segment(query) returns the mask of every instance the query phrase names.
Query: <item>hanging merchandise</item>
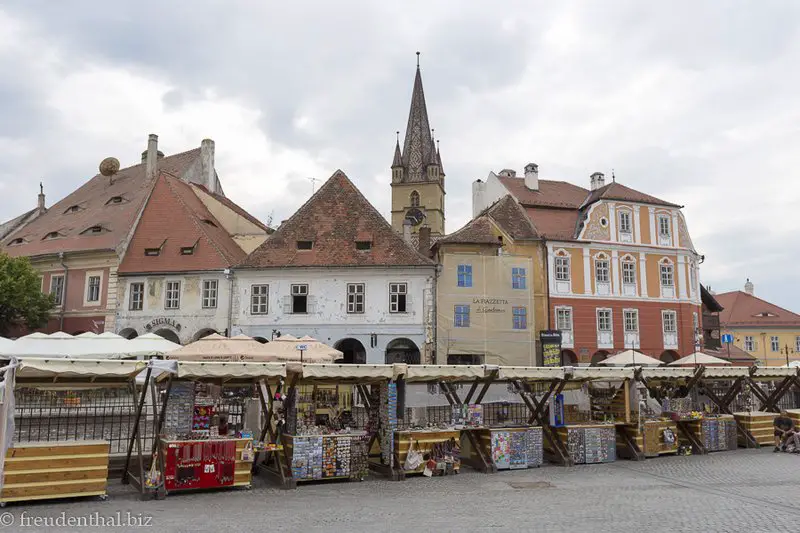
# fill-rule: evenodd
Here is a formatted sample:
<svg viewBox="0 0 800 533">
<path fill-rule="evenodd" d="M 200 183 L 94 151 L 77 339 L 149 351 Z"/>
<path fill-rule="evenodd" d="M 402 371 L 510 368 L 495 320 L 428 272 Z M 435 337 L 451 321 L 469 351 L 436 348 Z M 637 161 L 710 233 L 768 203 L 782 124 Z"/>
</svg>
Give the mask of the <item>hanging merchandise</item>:
<svg viewBox="0 0 800 533">
<path fill-rule="evenodd" d="M 241 453 L 241 460 L 243 461 L 252 462 L 254 459 L 254 448 L 251 440 L 250 442 L 247 442 L 244 448 Z"/>
<path fill-rule="evenodd" d="M 527 429 L 526 432 L 528 467 L 537 467 L 543 465 L 543 430 L 539 427 Z"/>
<path fill-rule="evenodd" d="M 160 487 L 162 483 L 162 479 L 161 472 L 158 467 L 157 460 L 157 453 L 153 455 L 150 469 L 145 476 L 145 486 L 149 489 L 154 489 Z"/>
<path fill-rule="evenodd" d="M 522 431 L 515 431 L 510 434 L 510 469 L 523 469 L 528 467 L 528 461 L 527 452 L 528 448 L 526 440 L 526 433 Z"/>
<path fill-rule="evenodd" d="M 176 436 L 181 436 L 190 434 L 192 430 L 195 396 L 195 387 L 193 382 L 175 381 L 172 385 L 169 400 L 166 405 L 166 411 L 163 430 L 165 434 Z"/>
<path fill-rule="evenodd" d="M 415 449 L 415 441 L 412 440 L 405 461 L 404 468 L 406 471 L 410 471 L 417 470 L 422 463 L 423 459 L 422 453 L 418 449 L 419 446 L 417 442 Z"/>
<path fill-rule="evenodd" d="M 669 445 L 673 445 L 675 442 L 675 435 L 672 429 L 667 428 L 663 430 L 662 434 L 664 443 Z"/>
<path fill-rule="evenodd" d="M 511 461 L 509 456 L 510 452 L 509 432 L 505 431 L 493 431 L 491 434 L 492 458 L 495 465 L 498 469 L 506 469 L 510 468 Z"/>
</svg>

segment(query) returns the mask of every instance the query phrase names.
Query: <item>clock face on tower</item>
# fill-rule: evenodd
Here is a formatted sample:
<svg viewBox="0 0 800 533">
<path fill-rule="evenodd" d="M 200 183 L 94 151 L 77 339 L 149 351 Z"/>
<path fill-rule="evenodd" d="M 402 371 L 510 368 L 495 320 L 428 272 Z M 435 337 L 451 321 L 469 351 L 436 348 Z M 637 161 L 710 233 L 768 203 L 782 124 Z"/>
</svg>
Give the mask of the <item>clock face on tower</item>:
<svg viewBox="0 0 800 533">
<path fill-rule="evenodd" d="M 416 226 L 422 223 L 424 216 L 423 212 L 417 208 L 412 208 L 407 211 L 405 218 L 411 221 L 412 225 Z"/>
</svg>

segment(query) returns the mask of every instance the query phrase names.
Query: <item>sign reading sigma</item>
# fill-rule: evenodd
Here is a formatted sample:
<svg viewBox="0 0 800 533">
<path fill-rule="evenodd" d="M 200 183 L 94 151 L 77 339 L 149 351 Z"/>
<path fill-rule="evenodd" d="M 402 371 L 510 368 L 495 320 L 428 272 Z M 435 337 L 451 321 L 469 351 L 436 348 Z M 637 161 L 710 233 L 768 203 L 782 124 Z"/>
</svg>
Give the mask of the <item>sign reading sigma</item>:
<svg viewBox="0 0 800 533">
<path fill-rule="evenodd" d="M 509 304 L 508 300 L 499 298 L 495 298 L 475 297 L 471 303 L 479 305 L 476 311 L 478 313 L 506 313 L 507 309 L 500 307 L 496 307 L 501 305 L 508 306 Z"/>
<path fill-rule="evenodd" d="M 147 331 L 150 331 L 158 326 L 169 326 L 180 332 L 182 328 L 181 324 L 170 318 L 156 318 L 151 321 L 144 326 Z"/>
</svg>

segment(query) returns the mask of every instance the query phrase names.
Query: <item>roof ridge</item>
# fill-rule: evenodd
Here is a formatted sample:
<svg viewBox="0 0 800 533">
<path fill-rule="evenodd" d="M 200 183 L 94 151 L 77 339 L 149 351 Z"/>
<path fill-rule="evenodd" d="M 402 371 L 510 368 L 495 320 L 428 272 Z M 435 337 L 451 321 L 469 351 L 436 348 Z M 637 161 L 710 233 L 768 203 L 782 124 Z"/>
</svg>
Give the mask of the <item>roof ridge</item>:
<svg viewBox="0 0 800 533">
<path fill-rule="evenodd" d="M 716 296 L 719 296 L 727 294 L 736 293 L 736 296 L 733 303 L 734 303 L 734 307 L 741 296 L 748 297 L 756 300 L 767 305 L 780 310 L 800 319 L 800 314 L 796 313 L 778 305 L 770 302 L 764 299 L 752 294 L 746 292 L 741 290 L 737 290 L 731 291 Z"/>
<path fill-rule="evenodd" d="M 180 156 L 183 156 L 193 151 L 200 151 L 200 147 L 196 147 L 191 149 L 169 155 L 165 155 L 160 159 L 158 161 L 169 159 Z M 121 173 L 124 171 L 132 169 L 139 166 L 145 165 L 146 164 L 145 160 L 140 162 L 120 169 L 116 173 Z M 91 177 L 93 178 L 100 175 L 99 173 Z"/>
</svg>

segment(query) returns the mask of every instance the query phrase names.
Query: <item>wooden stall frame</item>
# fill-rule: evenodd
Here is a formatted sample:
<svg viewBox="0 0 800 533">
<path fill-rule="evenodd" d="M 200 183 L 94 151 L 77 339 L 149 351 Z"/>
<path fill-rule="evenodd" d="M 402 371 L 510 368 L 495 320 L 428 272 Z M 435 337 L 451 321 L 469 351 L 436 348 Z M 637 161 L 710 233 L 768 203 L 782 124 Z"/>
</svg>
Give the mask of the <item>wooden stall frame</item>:
<svg viewBox="0 0 800 533">
<path fill-rule="evenodd" d="M 759 367 L 752 367 L 747 377 L 747 381 L 753 393 L 761 402 L 761 406 L 756 411 L 773 412 L 779 413 L 780 411 L 777 404 L 785 394 L 789 392 L 793 386 L 800 388 L 800 379 L 798 379 L 797 368 L 793 375 L 786 375 L 781 381 L 774 391 L 770 395 L 766 395 L 758 385 L 756 379 L 761 370 Z"/>
</svg>

